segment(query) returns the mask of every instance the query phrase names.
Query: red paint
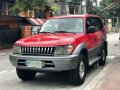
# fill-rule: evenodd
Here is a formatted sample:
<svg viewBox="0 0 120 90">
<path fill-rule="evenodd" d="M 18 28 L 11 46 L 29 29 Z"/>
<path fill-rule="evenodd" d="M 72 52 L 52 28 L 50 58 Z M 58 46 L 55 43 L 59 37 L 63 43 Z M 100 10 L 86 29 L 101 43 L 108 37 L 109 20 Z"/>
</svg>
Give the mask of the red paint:
<svg viewBox="0 0 120 90">
<path fill-rule="evenodd" d="M 101 43 L 101 38 L 102 34 L 104 31 L 102 30 L 98 32 L 94 33 L 86 34 L 86 17 L 97 17 L 99 16 L 91 15 L 72 15 L 68 16 L 58 16 L 49 18 L 49 19 L 62 18 L 83 18 L 84 20 L 84 32 L 82 33 L 73 34 L 71 33 L 59 33 L 51 34 L 49 33 L 36 35 L 23 39 L 20 40 L 15 43 L 21 46 L 41 46 L 45 47 L 43 46 L 52 47 L 50 46 L 55 47 L 61 45 L 66 45 L 73 44 L 74 46 L 74 50 L 81 42 L 82 44 L 82 42 L 86 44 L 88 50 L 93 48 L 97 46 L 97 45 Z"/>
</svg>

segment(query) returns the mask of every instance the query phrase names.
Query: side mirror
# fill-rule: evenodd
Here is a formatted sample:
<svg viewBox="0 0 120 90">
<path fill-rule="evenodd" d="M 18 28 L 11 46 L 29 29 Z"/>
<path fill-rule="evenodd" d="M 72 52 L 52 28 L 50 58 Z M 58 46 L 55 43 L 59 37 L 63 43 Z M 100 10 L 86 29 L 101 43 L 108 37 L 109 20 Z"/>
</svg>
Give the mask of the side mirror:
<svg viewBox="0 0 120 90">
<path fill-rule="evenodd" d="M 88 35 L 90 33 L 94 33 L 96 30 L 97 29 L 93 26 L 89 26 L 91 27 L 88 27 L 87 31 Z"/>
<path fill-rule="evenodd" d="M 41 29 L 41 27 L 37 29 L 37 34 L 39 34 Z"/>
</svg>

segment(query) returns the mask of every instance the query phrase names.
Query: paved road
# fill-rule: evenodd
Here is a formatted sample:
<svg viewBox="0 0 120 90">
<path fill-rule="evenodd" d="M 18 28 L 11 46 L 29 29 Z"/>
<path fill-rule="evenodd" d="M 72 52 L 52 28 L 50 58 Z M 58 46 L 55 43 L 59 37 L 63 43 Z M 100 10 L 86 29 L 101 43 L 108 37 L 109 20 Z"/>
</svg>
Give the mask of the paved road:
<svg viewBox="0 0 120 90">
<path fill-rule="evenodd" d="M 11 66 L 11 65 L 9 61 L 9 54 L 13 51 L 10 49 L 6 49 L 8 50 L 4 50 L 0 51 L 0 73 L 5 72 L 7 69 L 7 71 L 13 69 L 15 67 Z"/>
<path fill-rule="evenodd" d="M 94 67 L 96 66 L 90 67 L 89 73 L 88 71 L 87 76 L 85 83 L 83 85 L 79 86 L 75 86 L 71 85 L 68 81 L 67 72 L 66 74 L 62 73 L 48 73 L 50 74 L 42 73 L 43 74 L 38 73 L 36 77 L 33 81 L 25 82 L 22 81 L 16 76 L 15 69 L 10 63 L 9 60 L 8 55 L 12 52 L 11 49 L 5 50 L 0 51 L 0 84 L 0 90 L 99 90 L 98 88 L 102 83 L 103 80 L 101 79 L 105 79 L 104 75 L 105 75 L 110 71 L 112 66 L 113 66 L 115 62 L 114 63 L 115 58 L 119 56 L 120 54 L 120 49 L 118 37 L 118 33 L 110 33 L 108 34 L 109 48 L 109 55 L 107 59 L 107 63 L 105 67 Z M 96 87 L 97 84 L 97 89 Z"/>
<path fill-rule="evenodd" d="M 83 90 L 86 86 L 86 85 L 92 81 L 93 77 L 94 77 L 105 67 L 102 67 L 98 68 L 94 66 L 90 68 L 89 73 L 88 71 L 87 77 L 85 83 L 81 86 L 78 87 L 71 85 L 68 81 L 67 73 L 63 74 L 65 73 L 48 73 L 50 74 L 44 73 L 38 73 L 36 77 L 33 81 L 28 82 L 24 82 L 19 79 L 16 74 L 15 69 L 10 63 L 8 57 L 8 52 L 5 52 L 8 51 L 9 51 L 9 55 L 11 52 L 11 50 L 5 50 L 7 51 L 1 51 L 5 53 L 1 55 L 0 58 L 1 63 L 0 64 L 0 90 L 49 90 L 47 89 L 52 90 L 60 89 L 64 90 L 62 89 L 69 90 L 73 90 L 79 88 L 81 89 L 79 90 Z"/>
</svg>

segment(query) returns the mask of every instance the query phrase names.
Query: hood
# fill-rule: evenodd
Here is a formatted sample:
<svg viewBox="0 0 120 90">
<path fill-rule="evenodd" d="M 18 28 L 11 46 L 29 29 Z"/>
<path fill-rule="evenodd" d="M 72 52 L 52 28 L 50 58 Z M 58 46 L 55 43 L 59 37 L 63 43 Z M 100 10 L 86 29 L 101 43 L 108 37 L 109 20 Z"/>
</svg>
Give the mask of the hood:
<svg viewBox="0 0 120 90">
<path fill-rule="evenodd" d="M 18 44 L 21 46 L 50 46 L 48 47 L 52 46 L 52 47 L 60 45 L 65 45 L 69 44 L 70 41 L 75 39 L 78 35 L 79 34 L 73 34 L 64 33 L 60 34 L 40 34 L 36 35 L 26 38 L 20 40 L 15 43 Z"/>
</svg>

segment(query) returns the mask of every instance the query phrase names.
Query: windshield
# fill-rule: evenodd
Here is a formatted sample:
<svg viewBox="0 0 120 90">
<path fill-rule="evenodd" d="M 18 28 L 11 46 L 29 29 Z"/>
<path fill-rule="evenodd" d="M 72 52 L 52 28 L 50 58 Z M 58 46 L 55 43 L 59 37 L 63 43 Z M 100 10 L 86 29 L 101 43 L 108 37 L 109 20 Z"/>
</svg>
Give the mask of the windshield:
<svg viewBox="0 0 120 90">
<path fill-rule="evenodd" d="M 67 32 L 76 33 L 83 32 L 83 18 L 64 18 L 60 19 L 51 19 L 46 21 L 42 27 L 40 32 L 49 32 L 53 33 L 58 32 Z"/>
</svg>

